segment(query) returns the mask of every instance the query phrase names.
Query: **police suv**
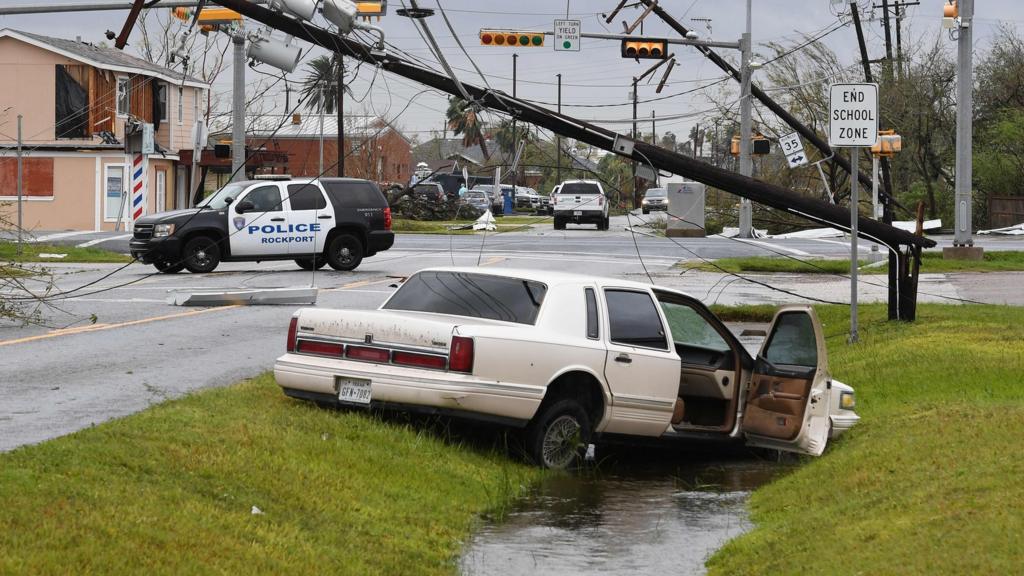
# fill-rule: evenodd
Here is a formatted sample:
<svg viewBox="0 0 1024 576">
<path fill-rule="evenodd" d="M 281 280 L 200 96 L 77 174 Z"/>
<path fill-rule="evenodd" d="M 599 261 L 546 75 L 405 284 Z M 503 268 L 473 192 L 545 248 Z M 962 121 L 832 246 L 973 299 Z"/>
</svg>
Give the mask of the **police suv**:
<svg viewBox="0 0 1024 576">
<path fill-rule="evenodd" d="M 230 183 L 202 201 L 196 208 L 155 214 L 138 219 L 134 227 L 134 236 L 130 243 L 131 256 L 166 273 L 176 273 L 185 268 L 194 273 L 211 272 L 222 261 L 256 261 L 293 259 L 302 269 L 311 270 L 328 265 L 337 270 L 353 270 L 367 257 L 390 248 L 394 242 L 391 211 L 384 196 L 372 181 L 348 178 L 323 178 L 279 181 L 246 181 Z"/>
</svg>

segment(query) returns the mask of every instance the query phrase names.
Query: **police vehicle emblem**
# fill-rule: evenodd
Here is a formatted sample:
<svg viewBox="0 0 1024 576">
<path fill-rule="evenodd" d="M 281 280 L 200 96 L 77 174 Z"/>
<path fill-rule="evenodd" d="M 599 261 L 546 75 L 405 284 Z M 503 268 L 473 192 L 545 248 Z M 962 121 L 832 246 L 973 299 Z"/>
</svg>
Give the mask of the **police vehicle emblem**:
<svg viewBox="0 0 1024 576">
<path fill-rule="evenodd" d="M 246 220 L 244 216 L 234 217 L 233 223 L 235 227 L 238 231 L 242 230 L 246 224 Z"/>
</svg>

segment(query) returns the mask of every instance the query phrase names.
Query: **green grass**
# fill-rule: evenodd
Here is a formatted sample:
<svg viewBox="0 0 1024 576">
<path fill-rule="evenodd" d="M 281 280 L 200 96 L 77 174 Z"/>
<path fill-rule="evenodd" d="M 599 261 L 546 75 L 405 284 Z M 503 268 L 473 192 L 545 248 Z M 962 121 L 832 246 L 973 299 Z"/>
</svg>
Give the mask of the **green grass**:
<svg viewBox="0 0 1024 576">
<path fill-rule="evenodd" d="M 391 229 L 396 233 L 439 234 L 483 234 L 472 230 L 451 230 L 449 226 L 459 226 L 472 224 L 476 219 L 440 221 L 425 221 L 400 218 L 394 218 Z M 536 225 L 550 222 L 550 218 L 543 216 L 506 216 L 495 219 L 498 233 L 519 230 L 526 230 L 531 225 Z"/>
<path fill-rule="evenodd" d="M 541 475 L 539 470 L 510 461 L 503 453 L 447 443 L 423 427 L 389 423 L 363 413 L 328 410 L 284 397 L 269 374 L 229 388 L 209 390 L 55 440 L 0 455 L 0 574 L 193 574 L 452 574 L 460 548 L 484 511 L 499 511 Z M 250 513 L 254 505 L 264 514 Z"/>
<path fill-rule="evenodd" d="M 845 307 L 818 307 L 829 338 L 830 365 L 834 377 L 856 387 L 861 422 L 819 459 L 813 459 L 786 476 L 754 492 L 749 504 L 755 530 L 728 543 L 708 562 L 711 574 L 1016 574 L 1024 564 L 1024 454 L 1020 446 L 1024 422 L 1024 308 L 922 304 L 916 324 L 886 323 L 884 305 L 862 306 L 860 344 L 845 344 L 849 310 Z"/>
<path fill-rule="evenodd" d="M 850 259 L 793 258 L 781 257 L 743 257 L 714 260 L 715 264 L 728 272 L 801 273 L 836 274 L 848 275 L 850 271 Z M 922 257 L 921 273 L 985 272 L 1014 271 L 1024 271 L 1024 251 L 987 251 L 982 261 L 952 260 L 943 259 L 941 252 L 925 252 Z M 715 272 L 722 271 L 712 264 L 701 261 L 686 261 L 677 265 L 684 268 Z M 866 268 L 862 268 L 870 261 L 860 260 L 860 273 L 873 274 L 887 274 L 888 264 Z"/>
<path fill-rule="evenodd" d="M 17 262 L 21 263 L 36 262 L 110 263 L 129 263 L 132 259 L 128 255 L 93 247 L 80 248 L 73 246 L 27 243 L 23 244 L 22 254 L 18 254 L 18 248 L 15 242 L 1 241 L 0 246 L 0 262 Z M 43 258 L 38 255 L 43 253 L 56 254 L 67 254 L 66 258 Z"/>
</svg>

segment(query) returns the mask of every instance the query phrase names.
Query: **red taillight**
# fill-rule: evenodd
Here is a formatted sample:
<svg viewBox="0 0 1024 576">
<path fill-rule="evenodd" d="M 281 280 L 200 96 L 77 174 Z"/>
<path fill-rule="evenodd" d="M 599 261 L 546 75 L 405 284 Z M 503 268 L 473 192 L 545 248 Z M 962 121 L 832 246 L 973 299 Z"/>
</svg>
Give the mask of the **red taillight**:
<svg viewBox="0 0 1024 576">
<path fill-rule="evenodd" d="M 350 346 L 347 347 L 346 356 L 351 359 L 375 362 L 386 363 L 390 360 L 390 353 L 387 349 L 374 348 L 359 346 Z"/>
<path fill-rule="evenodd" d="M 386 207 L 384 210 L 385 230 L 392 230 L 392 213 L 390 207 Z"/>
<path fill-rule="evenodd" d="M 295 351 L 295 347 L 297 326 L 297 317 L 292 317 L 289 325 L 287 338 L 286 351 L 290 353 Z"/>
<path fill-rule="evenodd" d="M 474 344 L 472 338 L 454 336 L 452 339 L 449 360 L 449 369 L 452 371 L 471 373 L 473 368 L 474 354 Z"/>
<path fill-rule="evenodd" d="M 414 353 L 395 351 L 392 355 L 392 360 L 393 364 L 445 370 L 446 364 L 445 358 L 436 356 Z"/>
<path fill-rule="evenodd" d="M 300 353 L 315 354 L 329 356 L 337 356 L 339 357 L 343 355 L 343 345 L 334 343 L 329 343 L 306 340 L 298 340 L 297 345 L 297 351 Z"/>
</svg>

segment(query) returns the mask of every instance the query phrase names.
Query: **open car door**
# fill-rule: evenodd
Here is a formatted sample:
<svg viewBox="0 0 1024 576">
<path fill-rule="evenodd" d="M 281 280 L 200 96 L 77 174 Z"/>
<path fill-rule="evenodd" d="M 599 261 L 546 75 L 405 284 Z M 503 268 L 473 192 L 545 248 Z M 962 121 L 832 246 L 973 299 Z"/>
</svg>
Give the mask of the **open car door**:
<svg viewBox="0 0 1024 576">
<path fill-rule="evenodd" d="M 767 336 L 757 357 L 747 395 L 742 425 L 748 445 L 819 456 L 824 451 L 829 431 L 828 390 L 831 380 L 828 370 L 827 351 L 820 323 L 813 309 L 808 306 L 785 306 L 776 313 Z"/>
</svg>

